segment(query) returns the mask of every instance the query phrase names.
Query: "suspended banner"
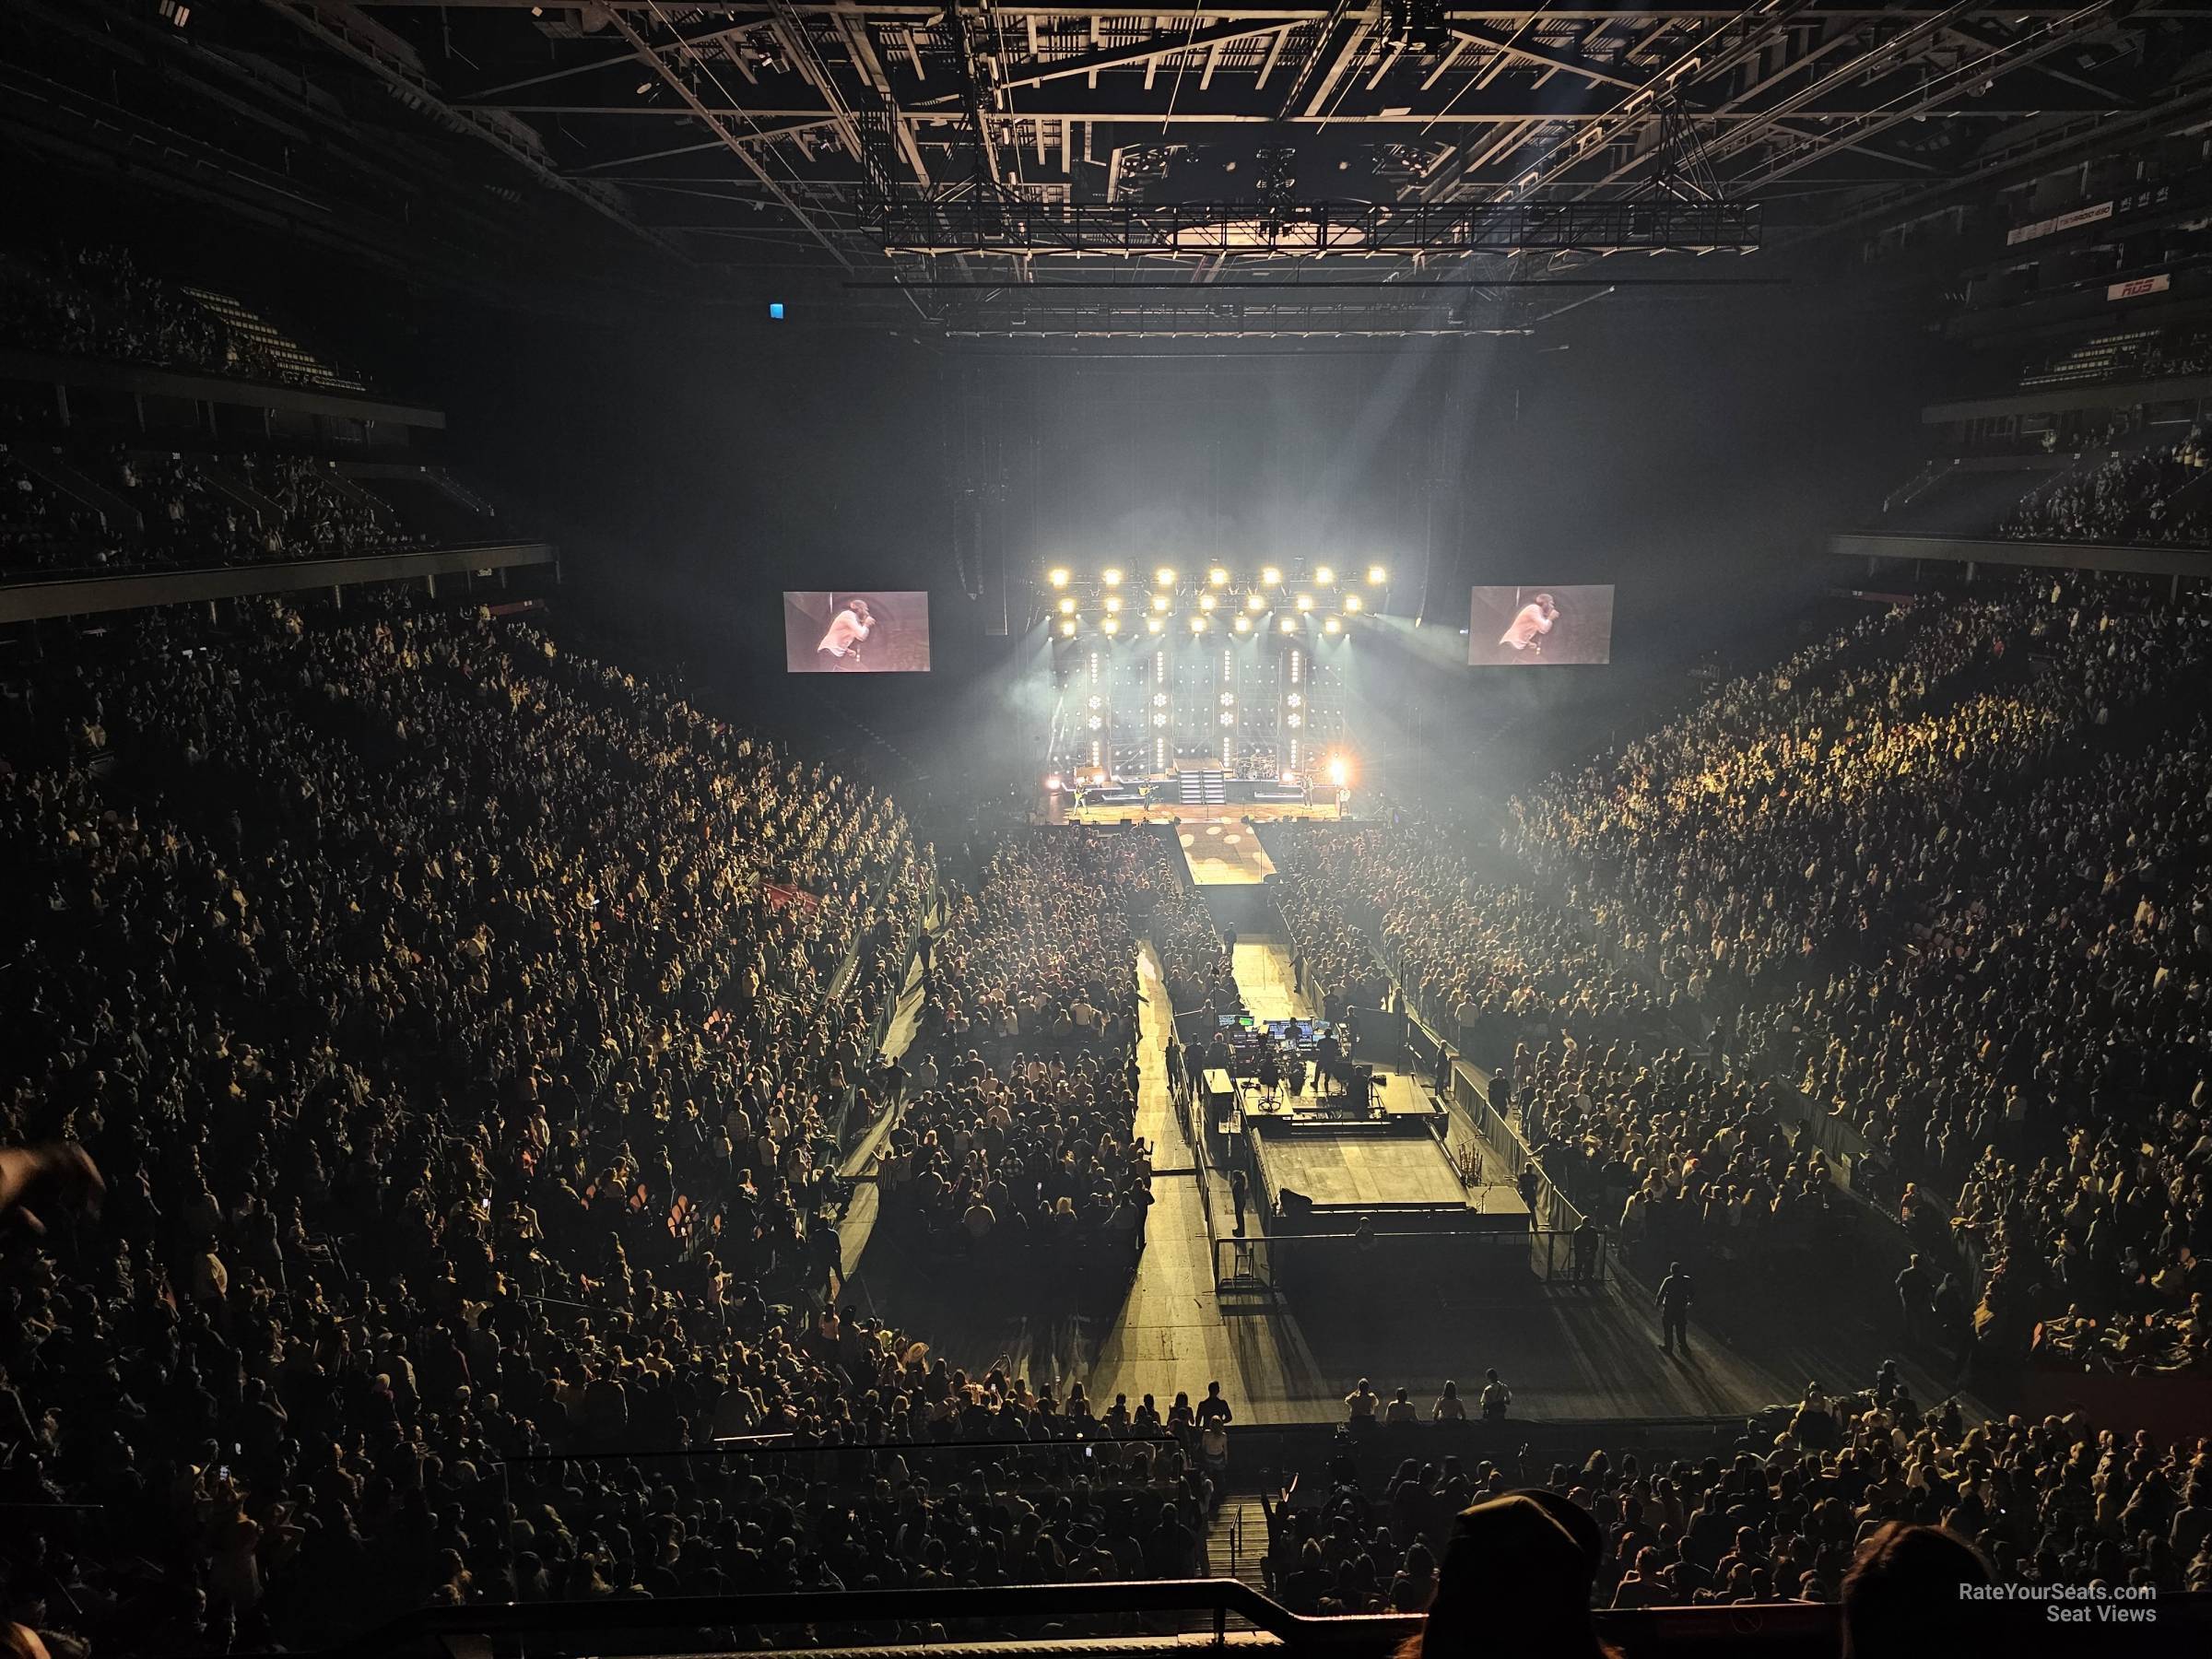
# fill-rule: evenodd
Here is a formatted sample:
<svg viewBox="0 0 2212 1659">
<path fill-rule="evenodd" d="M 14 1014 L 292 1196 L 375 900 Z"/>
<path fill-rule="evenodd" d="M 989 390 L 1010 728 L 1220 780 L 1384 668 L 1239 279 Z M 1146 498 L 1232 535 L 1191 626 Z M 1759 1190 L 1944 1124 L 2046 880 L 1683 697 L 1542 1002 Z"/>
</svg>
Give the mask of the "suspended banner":
<svg viewBox="0 0 2212 1659">
<path fill-rule="evenodd" d="M 2107 301 L 2119 301 L 2167 291 L 2171 287 L 2171 273 L 2162 273 L 2153 276 L 2108 285 L 2106 292 Z"/>
<path fill-rule="evenodd" d="M 2014 246 L 2049 235 L 2111 218 L 2115 213 L 2116 202 L 2110 200 L 2095 206 L 2078 209 L 2015 228 L 2006 233 L 2006 246 Z"/>
</svg>

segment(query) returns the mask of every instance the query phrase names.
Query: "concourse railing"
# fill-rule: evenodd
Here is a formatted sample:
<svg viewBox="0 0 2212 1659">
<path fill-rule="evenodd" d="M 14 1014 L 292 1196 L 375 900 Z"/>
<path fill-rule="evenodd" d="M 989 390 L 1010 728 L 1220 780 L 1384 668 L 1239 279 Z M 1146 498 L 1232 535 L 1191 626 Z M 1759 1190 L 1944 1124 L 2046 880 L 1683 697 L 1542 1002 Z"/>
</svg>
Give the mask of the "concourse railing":
<svg viewBox="0 0 2212 1659">
<path fill-rule="evenodd" d="M 1300 1616 L 1237 1579 L 852 1591 L 816 1590 L 766 1594 L 444 1607 L 417 1611 L 324 1653 L 322 1659 L 384 1659 L 397 1654 L 496 1655 L 771 1652 L 802 1648 L 813 1654 L 876 1647 L 859 1632 L 964 1626 L 959 1636 L 899 1643 L 921 1651 L 953 1641 L 969 1652 L 987 1642 L 1007 1653 L 1152 1647 L 1164 1631 L 1146 1631 L 1142 1621 L 1210 1614 L 1213 1645 L 1255 1641 L 1327 1659 L 1385 1659 L 1422 1626 L 1418 1615 Z M 1832 1603 L 1775 1602 L 1594 1612 L 1598 1638 L 1627 1659 L 1831 1659 L 1841 1641 L 1841 1612 Z M 1974 1622 L 1992 1648 L 2008 1644 L 2022 1652 L 2129 1654 L 2202 1654 L 2212 1636 L 2212 1594 L 2177 1593 L 2127 1605 L 2154 1616 L 2126 1624 L 2054 1624 L 2041 1600 L 1978 1604 Z M 994 1633 L 1034 1620 L 1045 1634 L 1022 1639 Z M 1065 1620 L 1120 1628 L 1070 1632 Z M 1206 1638 L 1184 1633 L 1173 1644 L 1186 1649 Z"/>
</svg>

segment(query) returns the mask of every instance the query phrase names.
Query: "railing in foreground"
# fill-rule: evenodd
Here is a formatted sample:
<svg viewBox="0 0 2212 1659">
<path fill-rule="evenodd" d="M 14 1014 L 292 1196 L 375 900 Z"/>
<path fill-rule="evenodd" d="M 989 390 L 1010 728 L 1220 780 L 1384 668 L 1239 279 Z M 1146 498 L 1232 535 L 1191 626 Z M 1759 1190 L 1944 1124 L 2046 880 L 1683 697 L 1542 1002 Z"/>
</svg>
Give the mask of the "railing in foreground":
<svg viewBox="0 0 2212 1659">
<path fill-rule="evenodd" d="M 1145 1615 L 1211 1614 L 1216 1642 L 1228 1639 L 1232 1619 L 1300 1653 L 1359 1659 L 1383 1659 L 1421 1626 L 1418 1615 L 1300 1616 L 1236 1579 L 864 1591 L 814 1591 L 753 1595 L 465 1606 L 418 1610 L 326 1653 L 324 1659 L 374 1659 L 436 1647 L 449 1653 L 700 1653 L 773 1647 L 777 1629 L 794 1630 L 793 1646 L 838 1646 L 806 1627 L 883 1627 L 957 1621 L 1003 1630 L 1016 1620 L 1104 1619 Z M 1723 1653 L 1743 1659 L 1827 1659 L 1839 1644 L 1839 1610 L 1828 1603 L 1780 1603 L 1596 1612 L 1597 1633 L 1630 1659 Z M 2212 1594 L 2171 1594 L 2145 1605 L 2157 1616 L 2117 1633 L 2110 1624 L 2052 1625 L 2041 1602 L 1991 1603 L 1977 1608 L 1992 1642 L 2030 1641 L 2036 1652 L 2055 1652 L 2053 1636 L 2076 1631 L 2070 1652 L 2201 1654 L 2212 1631 Z M 969 1630 L 957 1638 L 964 1648 L 1002 1638 Z"/>
</svg>

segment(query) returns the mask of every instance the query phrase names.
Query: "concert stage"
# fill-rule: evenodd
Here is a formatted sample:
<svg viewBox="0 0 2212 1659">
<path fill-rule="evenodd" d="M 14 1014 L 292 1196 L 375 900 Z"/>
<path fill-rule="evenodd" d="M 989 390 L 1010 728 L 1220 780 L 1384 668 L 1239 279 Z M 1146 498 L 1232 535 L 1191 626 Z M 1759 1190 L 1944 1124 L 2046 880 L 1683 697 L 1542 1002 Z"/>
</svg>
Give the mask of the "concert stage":
<svg viewBox="0 0 2212 1659">
<path fill-rule="evenodd" d="M 1083 825 L 1146 824 L 1171 825 L 1219 824 L 1225 826 L 1286 820 L 1337 821 L 1347 817 L 1333 801 L 1317 801 L 1310 806 L 1298 801 L 1257 801 L 1232 805 L 1190 806 L 1169 802 L 1118 801 L 1088 802 L 1081 806 L 1061 804 L 1055 796 L 1050 821 Z"/>
<path fill-rule="evenodd" d="M 1512 1186 L 1470 1185 L 1463 1180 L 1442 1141 L 1432 1132 L 1433 1114 L 1407 1100 L 1377 1117 L 1359 1122 L 1333 1122 L 1317 1112 L 1253 1111 L 1243 1116 L 1246 1144 L 1261 1196 L 1268 1206 L 1270 1234 L 1352 1233 L 1363 1225 L 1380 1232 L 1526 1231 L 1532 1218 Z"/>
</svg>

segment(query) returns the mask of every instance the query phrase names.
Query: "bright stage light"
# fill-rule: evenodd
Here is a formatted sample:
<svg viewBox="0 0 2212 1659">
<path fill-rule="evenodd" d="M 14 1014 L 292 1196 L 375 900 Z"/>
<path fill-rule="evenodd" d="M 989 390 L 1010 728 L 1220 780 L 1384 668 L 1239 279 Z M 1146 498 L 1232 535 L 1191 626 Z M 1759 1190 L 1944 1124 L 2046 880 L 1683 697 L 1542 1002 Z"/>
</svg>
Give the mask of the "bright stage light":
<svg viewBox="0 0 2212 1659">
<path fill-rule="evenodd" d="M 1300 594 L 1296 596 L 1295 602 L 1296 607 L 1300 612 L 1310 612 L 1313 607 L 1313 600 L 1312 594 Z"/>
<path fill-rule="evenodd" d="M 1158 616 L 1153 616 L 1146 618 L 1146 624 L 1147 631 L 1153 633 L 1158 633 L 1161 631 L 1163 625 L 1163 618 Z"/>
<path fill-rule="evenodd" d="M 1219 696 L 1219 700 L 1223 706 L 1232 705 L 1236 699 L 1232 692 L 1224 691 Z"/>
<path fill-rule="evenodd" d="M 1285 784 L 1293 784 L 1297 782 L 1297 775 L 1294 771 L 1286 770 L 1281 772 L 1279 781 Z"/>
<path fill-rule="evenodd" d="M 1280 586 L 1282 580 L 1282 573 L 1278 568 L 1270 566 L 1264 568 L 1261 578 L 1263 585 L 1268 587 Z"/>
<path fill-rule="evenodd" d="M 1366 580 L 1370 585 L 1382 585 L 1387 581 L 1387 573 L 1383 566 L 1378 565 L 1371 565 L 1368 568 Z"/>
<path fill-rule="evenodd" d="M 1207 625 L 1207 618 L 1203 615 L 1193 615 L 1190 618 L 1190 630 L 1194 633 L 1201 633 L 1206 630 Z"/>
<path fill-rule="evenodd" d="M 1124 572 L 1118 568 L 1109 567 L 1101 572 L 1102 583 L 1109 588 L 1118 588 L 1124 580 Z"/>
<path fill-rule="evenodd" d="M 1266 601 L 1264 595 L 1258 593 L 1253 593 L 1247 595 L 1244 606 L 1248 611 L 1257 613 L 1265 608 Z"/>
<path fill-rule="evenodd" d="M 1165 612 L 1169 609 L 1171 604 L 1171 596 L 1166 594 L 1155 594 L 1151 601 L 1151 607 L 1156 611 Z"/>
<path fill-rule="evenodd" d="M 1363 602 L 1357 594 L 1347 594 L 1343 600 L 1343 609 L 1348 614 L 1355 614 L 1363 610 Z"/>
<path fill-rule="evenodd" d="M 1217 603 L 1215 595 L 1209 593 L 1200 595 L 1198 603 L 1201 610 L 1207 612 L 1213 611 L 1216 607 Z"/>
<path fill-rule="evenodd" d="M 1066 568 L 1053 568 L 1048 574 L 1048 582 L 1054 589 L 1063 589 L 1067 585 L 1071 578 L 1071 573 Z"/>
<path fill-rule="evenodd" d="M 1327 775 L 1332 785 L 1340 788 L 1345 786 L 1348 781 L 1349 770 L 1347 760 L 1342 756 L 1332 756 L 1327 762 Z"/>
<path fill-rule="evenodd" d="M 1072 595 L 1059 599 L 1058 609 L 1063 616 L 1073 616 L 1077 609 L 1077 601 Z"/>
<path fill-rule="evenodd" d="M 1207 578 L 1209 585 L 1216 587 L 1226 586 L 1230 580 L 1230 572 L 1224 568 L 1217 566 L 1209 570 Z"/>
<path fill-rule="evenodd" d="M 1288 634 L 1294 632 L 1299 625 L 1295 617 L 1286 616 L 1281 618 L 1279 627 L 1282 633 Z"/>
<path fill-rule="evenodd" d="M 1123 600 L 1117 595 L 1108 595 L 1103 602 L 1105 610 L 1110 613 L 1117 613 L 1122 609 Z"/>
<path fill-rule="evenodd" d="M 1120 625 L 1118 617 L 1109 615 L 1103 620 L 1101 625 L 1104 631 L 1110 635 L 1116 633 Z M 1334 631 L 1333 618 L 1331 631 Z"/>
<path fill-rule="evenodd" d="M 1061 632 L 1064 637 L 1073 637 L 1077 630 L 1077 621 L 1072 618 L 1061 623 Z"/>
<path fill-rule="evenodd" d="M 1329 617 L 1324 620 L 1324 632 L 1329 635 L 1335 635 L 1341 632 L 1341 622 L 1336 617 Z"/>
<path fill-rule="evenodd" d="M 1251 623 L 1248 617 L 1241 615 L 1235 618 L 1233 625 L 1235 631 L 1241 633 L 1248 632 L 1251 627 Z"/>
<path fill-rule="evenodd" d="M 1061 776 L 1055 773 L 1048 776 L 1044 782 L 1048 791 L 1058 792 L 1063 786 L 1063 780 Z"/>
<path fill-rule="evenodd" d="M 1156 585 L 1162 587 L 1171 587 L 1176 580 L 1176 571 L 1169 567 L 1163 566 L 1156 569 L 1155 575 Z"/>
<path fill-rule="evenodd" d="M 1335 574 L 1331 567 L 1324 565 L 1316 568 L 1313 578 L 1317 584 L 1324 586 L 1332 585 L 1335 580 Z"/>
</svg>

